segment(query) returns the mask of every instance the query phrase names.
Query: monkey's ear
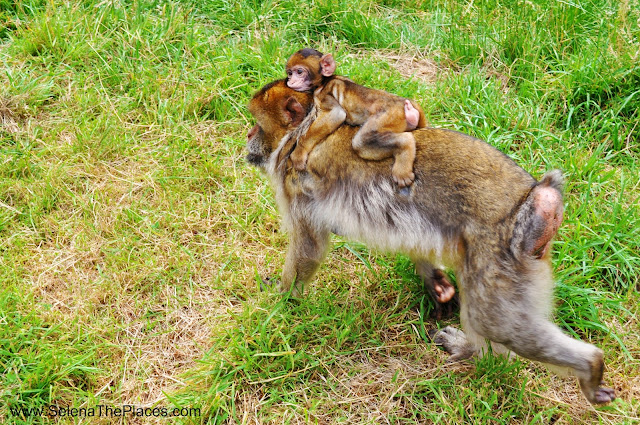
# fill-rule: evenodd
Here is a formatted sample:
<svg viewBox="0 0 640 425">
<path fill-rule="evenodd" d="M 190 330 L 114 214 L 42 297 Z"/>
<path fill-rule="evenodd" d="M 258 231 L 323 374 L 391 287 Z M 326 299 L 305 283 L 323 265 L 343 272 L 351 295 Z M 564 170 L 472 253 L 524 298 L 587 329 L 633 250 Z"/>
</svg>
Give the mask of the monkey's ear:
<svg viewBox="0 0 640 425">
<path fill-rule="evenodd" d="M 286 102 L 285 107 L 285 112 L 288 116 L 293 126 L 298 126 L 302 121 L 306 115 L 305 111 L 302 105 L 293 97 L 289 97 Z"/>
<path fill-rule="evenodd" d="M 327 54 L 322 57 L 320 61 L 321 69 L 321 74 L 326 77 L 329 77 L 333 75 L 336 69 L 336 63 L 334 59 L 331 54 Z"/>
</svg>

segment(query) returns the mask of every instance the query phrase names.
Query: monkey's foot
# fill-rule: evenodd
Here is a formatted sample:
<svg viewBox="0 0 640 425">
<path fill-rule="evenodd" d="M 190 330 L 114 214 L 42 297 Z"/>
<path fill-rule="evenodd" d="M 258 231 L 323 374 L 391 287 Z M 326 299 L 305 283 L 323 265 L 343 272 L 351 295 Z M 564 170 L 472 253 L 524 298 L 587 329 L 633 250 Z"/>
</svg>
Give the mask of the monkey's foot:
<svg viewBox="0 0 640 425">
<path fill-rule="evenodd" d="M 445 303 L 449 301 L 454 297 L 455 293 L 455 289 L 451 283 L 448 280 L 444 272 L 439 269 L 435 269 L 433 273 L 433 281 L 434 289 L 436 293 L 437 297 L 437 301 L 440 303 Z"/>
<path fill-rule="evenodd" d="M 409 100 L 405 100 L 404 111 L 405 109 L 405 116 L 407 124 L 407 131 L 414 130 L 417 126 L 419 122 L 420 115 L 419 111 L 415 108 Z"/>
<path fill-rule="evenodd" d="M 301 149 L 296 148 L 291 154 L 290 157 L 294 167 L 298 171 L 302 171 L 306 169 L 306 165 L 308 156 L 308 154 Z"/>
<path fill-rule="evenodd" d="M 598 404 L 604 404 L 608 403 L 612 401 L 616 398 L 614 389 L 604 387 L 600 387 L 595 390 L 593 403 Z"/>
<path fill-rule="evenodd" d="M 267 278 L 260 278 L 259 288 L 261 292 L 268 290 L 273 287 L 279 285 L 279 281 L 276 279 L 269 277 L 265 277 Z"/>
<path fill-rule="evenodd" d="M 451 354 L 447 361 L 452 362 L 463 360 L 470 358 L 474 355 L 476 351 L 474 346 L 470 343 L 468 341 L 463 331 L 457 329 L 450 326 L 448 326 L 438 331 L 433 332 L 429 332 L 435 344 L 443 347 L 447 352 Z"/>
<path fill-rule="evenodd" d="M 401 172 L 394 169 L 392 172 L 392 177 L 395 183 L 401 188 L 409 186 L 414 182 L 415 178 L 415 174 L 411 170 L 408 172 Z"/>
<path fill-rule="evenodd" d="M 439 269 L 434 269 L 431 279 L 431 287 L 435 293 L 434 311 L 432 313 L 432 317 L 438 320 L 444 319 L 452 316 L 459 306 L 459 301 L 454 287 L 449 281 L 443 271 Z"/>
</svg>

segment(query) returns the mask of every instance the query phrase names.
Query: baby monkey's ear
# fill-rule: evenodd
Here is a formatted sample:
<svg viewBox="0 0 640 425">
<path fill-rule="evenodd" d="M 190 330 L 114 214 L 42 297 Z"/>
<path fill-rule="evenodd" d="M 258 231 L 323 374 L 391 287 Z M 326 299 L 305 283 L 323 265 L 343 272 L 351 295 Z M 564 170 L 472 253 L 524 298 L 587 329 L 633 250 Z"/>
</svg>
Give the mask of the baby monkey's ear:
<svg viewBox="0 0 640 425">
<path fill-rule="evenodd" d="M 336 69 L 336 62 L 331 54 L 327 54 L 322 57 L 320 61 L 321 69 L 321 74 L 326 77 L 329 77 L 333 75 Z"/>
</svg>

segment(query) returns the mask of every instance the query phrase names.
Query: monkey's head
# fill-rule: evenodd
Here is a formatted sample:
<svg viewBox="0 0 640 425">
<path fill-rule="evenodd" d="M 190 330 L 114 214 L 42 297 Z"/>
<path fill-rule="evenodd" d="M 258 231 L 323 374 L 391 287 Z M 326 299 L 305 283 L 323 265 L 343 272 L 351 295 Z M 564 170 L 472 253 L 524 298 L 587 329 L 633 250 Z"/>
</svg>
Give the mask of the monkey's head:
<svg viewBox="0 0 640 425">
<path fill-rule="evenodd" d="M 324 78 L 331 77 L 334 73 L 336 69 L 336 64 L 331 54 L 324 55 L 315 49 L 305 48 L 294 53 L 288 60 L 286 66 L 287 80 L 287 86 L 299 92 L 312 91 L 322 85 Z"/>
<path fill-rule="evenodd" d="M 256 120 L 256 124 L 247 134 L 247 147 L 249 151 L 246 161 L 261 168 L 265 166 L 271 154 L 277 147 L 281 139 L 290 131 L 299 125 L 305 117 L 313 105 L 313 94 L 309 92 L 298 92 L 288 87 L 285 80 L 278 80 L 265 86 L 255 94 L 249 103 L 248 108 L 250 112 Z"/>
</svg>

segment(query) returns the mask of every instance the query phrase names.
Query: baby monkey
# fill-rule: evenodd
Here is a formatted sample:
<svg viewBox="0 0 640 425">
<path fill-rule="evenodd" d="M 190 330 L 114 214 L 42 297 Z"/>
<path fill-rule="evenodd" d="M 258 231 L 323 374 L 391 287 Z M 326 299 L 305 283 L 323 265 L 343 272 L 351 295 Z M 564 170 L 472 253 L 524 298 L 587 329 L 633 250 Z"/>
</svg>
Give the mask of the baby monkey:
<svg viewBox="0 0 640 425">
<path fill-rule="evenodd" d="M 286 69 L 288 87 L 300 92 L 313 91 L 318 114 L 306 134 L 298 142 L 290 157 L 295 168 L 300 171 L 305 169 L 308 155 L 315 145 L 324 139 L 344 123 L 362 126 L 353 139 L 352 146 L 361 158 L 371 160 L 379 160 L 394 156 L 392 172 L 393 179 L 401 188 L 411 185 L 415 178 L 413 170 L 416 153 L 415 138 L 409 131 L 426 127 L 426 119 L 423 111 L 417 103 L 386 92 L 365 87 L 357 84 L 345 77 L 334 75 L 336 63 L 331 54 L 324 55 L 315 49 L 306 48 L 295 53 L 287 60 Z"/>
</svg>

